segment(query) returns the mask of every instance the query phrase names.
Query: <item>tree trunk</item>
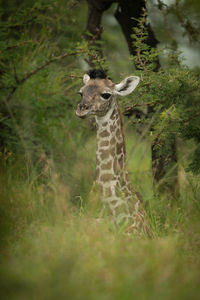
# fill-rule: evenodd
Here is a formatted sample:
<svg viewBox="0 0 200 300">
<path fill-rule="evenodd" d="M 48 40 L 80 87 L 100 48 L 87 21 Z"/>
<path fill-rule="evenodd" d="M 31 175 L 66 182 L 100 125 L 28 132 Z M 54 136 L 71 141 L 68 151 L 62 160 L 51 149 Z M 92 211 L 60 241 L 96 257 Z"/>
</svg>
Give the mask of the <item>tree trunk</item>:
<svg viewBox="0 0 200 300">
<path fill-rule="evenodd" d="M 118 0 L 119 4 L 115 13 L 115 16 L 120 25 L 127 42 L 130 54 L 135 55 L 136 55 L 136 50 L 134 46 L 132 37 L 131 36 L 133 33 L 133 27 L 137 27 L 138 23 L 137 20 L 133 19 L 133 17 L 137 19 L 141 17 L 143 13 L 143 9 L 147 8 L 146 7 L 145 4 L 146 0 Z M 155 37 L 150 25 L 148 23 L 147 27 L 148 31 L 148 39 L 146 42 L 149 46 L 153 47 L 157 47 L 158 41 Z M 157 63 L 157 68 L 160 66 L 159 61 Z"/>
<path fill-rule="evenodd" d="M 112 0 L 102 0 L 104 1 L 98 0 L 87 0 L 88 4 L 88 12 L 86 28 L 85 37 L 90 43 L 91 47 L 95 47 L 96 50 L 100 56 L 102 56 L 102 52 L 98 42 L 101 38 L 102 29 L 101 22 L 102 16 L 104 11 L 108 9 L 114 1 Z M 93 58 L 89 56 L 89 61 L 87 61 L 91 68 L 95 67 L 95 65 L 93 62 Z"/>
<path fill-rule="evenodd" d="M 134 42 L 131 36 L 133 33 L 133 27 L 137 27 L 137 20 L 133 19 L 133 17 L 137 19 L 141 17 L 143 13 L 143 11 L 146 7 L 145 0 L 134 0 L 136 1 L 128 0 L 118 0 L 119 4 L 115 13 L 115 16 L 120 25 L 127 42 L 130 54 L 132 55 L 136 55 L 136 50 L 134 46 Z M 170 149 L 171 150 L 170 154 L 166 158 L 166 155 L 159 153 L 164 153 L 165 146 L 164 141 L 158 148 L 158 141 L 156 138 L 151 145 L 152 155 L 152 166 L 153 180 L 156 185 L 160 181 L 164 182 L 160 186 L 160 191 L 162 188 L 167 186 L 170 189 L 174 190 L 177 184 L 177 180 L 168 181 L 168 184 L 164 180 L 168 171 L 168 166 L 175 165 L 177 161 L 177 157 L 176 144 L 175 139 L 171 142 Z M 146 43 L 151 47 L 157 47 L 158 42 L 151 28 L 150 24 L 147 24 L 148 36 Z M 148 106 L 148 114 L 155 111 L 155 106 Z M 158 59 L 154 71 L 156 72 L 161 67 Z M 173 173 L 173 177 L 177 178 L 177 168 L 174 168 Z"/>
</svg>

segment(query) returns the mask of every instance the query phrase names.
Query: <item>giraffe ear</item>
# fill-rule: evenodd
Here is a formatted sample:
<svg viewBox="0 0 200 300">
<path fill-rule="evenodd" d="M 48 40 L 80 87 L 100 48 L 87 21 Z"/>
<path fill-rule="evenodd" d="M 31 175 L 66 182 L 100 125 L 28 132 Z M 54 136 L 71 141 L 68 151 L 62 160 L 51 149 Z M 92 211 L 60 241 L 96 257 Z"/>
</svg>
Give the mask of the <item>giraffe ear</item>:
<svg viewBox="0 0 200 300">
<path fill-rule="evenodd" d="M 136 76 L 131 76 L 126 78 L 120 83 L 115 85 L 115 93 L 122 96 L 125 96 L 131 93 L 137 86 L 140 80 L 140 78 Z"/>
<path fill-rule="evenodd" d="M 88 84 L 86 83 L 90 80 L 90 76 L 88 74 L 84 74 L 83 79 L 83 83 L 86 84 Z"/>
</svg>

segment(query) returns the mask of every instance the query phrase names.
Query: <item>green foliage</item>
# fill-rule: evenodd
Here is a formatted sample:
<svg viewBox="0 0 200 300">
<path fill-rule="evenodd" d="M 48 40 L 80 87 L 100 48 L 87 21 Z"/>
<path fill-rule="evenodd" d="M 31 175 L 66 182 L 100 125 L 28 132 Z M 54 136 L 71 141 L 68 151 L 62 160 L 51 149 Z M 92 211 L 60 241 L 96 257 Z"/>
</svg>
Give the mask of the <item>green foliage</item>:
<svg viewBox="0 0 200 300">
<path fill-rule="evenodd" d="M 134 45 L 137 50 L 136 56 L 130 58 L 135 64 L 138 70 L 137 73 L 141 79 L 140 87 L 136 89 L 134 96 L 134 106 L 129 102 L 125 104 L 128 108 L 147 105 L 153 108 L 153 112 L 146 115 L 147 119 L 143 120 L 143 124 L 150 128 L 151 139 L 158 141 L 156 147 L 161 149 L 160 155 L 166 155 L 170 150 L 170 143 L 175 137 L 185 140 L 193 139 L 196 144 L 196 150 L 188 154 L 190 158 L 191 162 L 188 169 L 198 173 L 200 172 L 200 161 L 197 157 L 199 152 L 200 140 L 199 131 L 200 133 L 200 125 L 199 118 L 200 104 L 199 100 L 200 96 L 200 72 L 196 70 L 192 70 L 182 64 L 179 58 L 179 54 L 173 51 L 168 56 L 168 60 L 165 64 L 165 68 L 160 67 L 158 71 L 154 72 L 156 62 L 164 50 L 151 49 L 146 43 L 148 36 L 147 29 L 145 25 L 146 15 L 146 10 L 143 15 L 138 21 L 138 27 L 133 30 Z"/>
<path fill-rule="evenodd" d="M 19 10 L 14 9 L 16 4 L 14 1 L 12 8 L 5 6 L 2 11 L 1 24 L 2 29 L 0 59 L 1 66 L 0 83 L 1 88 L 0 95 L 1 99 L 0 106 L 0 121 L 1 131 L 0 136 L 1 152 L 9 151 L 14 157 L 16 153 L 28 153 L 31 161 L 35 164 L 45 152 L 47 156 L 55 155 L 58 158 L 57 151 L 54 151 L 54 145 L 58 144 L 57 137 L 64 139 L 63 127 L 67 127 L 67 131 L 72 131 L 77 129 L 77 123 L 73 114 L 72 108 L 74 108 L 74 96 L 80 85 L 80 79 L 82 75 L 79 70 L 79 60 L 84 58 L 89 51 L 84 43 L 77 43 L 81 38 L 81 33 L 79 29 L 82 25 L 84 20 L 80 11 L 80 5 L 77 1 L 71 0 L 66 2 L 61 0 L 59 1 L 24 1 L 19 4 Z M 82 5 L 82 11 L 86 7 Z"/>
<path fill-rule="evenodd" d="M 79 202 L 76 196 L 80 194 L 79 186 L 83 196 L 87 195 L 94 176 L 92 171 L 88 176 L 84 182 L 79 175 L 83 174 L 83 170 L 77 174 L 75 170 L 76 161 L 78 167 L 83 169 L 84 161 L 88 159 L 87 154 L 82 158 L 77 149 L 86 142 L 87 138 L 92 132 L 84 130 L 88 125 L 79 121 L 75 116 L 74 110 L 79 99 L 77 93 L 80 87 L 82 76 L 80 65 L 90 52 L 98 62 L 98 56 L 88 49 L 87 43 L 82 42 L 82 29 L 85 25 L 84 12 L 86 12 L 86 5 L 73 0 L 67 1 L 25 1 L 21 2 L 13 1 L 11 7 L 5 4 L 2 8 L 1 21 L 0 25 L 2 30 L 1 40 L 0 61 L 1 70 L 0 77 L 0 164 L 7 167 L 13 165 L 16 161 L 24 166 L 21 171 L 21 181 L 25 180 L 33 187 L 39 185 L 44 186 L 43 192 L 55 193 L 49 181 L 53 169 L 70 190 L 71 201 L 79 206 Z M 15 5 L 19 5 L 18 10 Z"/>
<path fill-rule="evenodd" d="M 154 70 L 158 59 L 159 54 L 158 49 L 151 47 L 147 44 L 147 39 L 149 38 L 146 23 L 147 13 L 145 9 L 144 8 L 143 15 L 138 19 L 132 18 L 138 22 L 138 27 L 134 27 L 134 32 L 131 36 L 133 40 L 134 40 L 133 45 L 137 52 L 136 56 L 131 56 L 131 59 L 135 65 L 137 69 L 144 70 L 142 71 Z"/>
</svg>

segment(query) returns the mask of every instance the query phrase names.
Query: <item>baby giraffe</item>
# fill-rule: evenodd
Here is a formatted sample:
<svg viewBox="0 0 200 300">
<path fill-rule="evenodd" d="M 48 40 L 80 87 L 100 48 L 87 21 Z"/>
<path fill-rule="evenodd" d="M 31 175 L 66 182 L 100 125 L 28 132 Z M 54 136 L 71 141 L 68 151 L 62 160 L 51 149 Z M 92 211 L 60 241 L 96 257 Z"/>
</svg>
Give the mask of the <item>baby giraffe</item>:
<svg viewBox="0 0 200 300">
<path fill-rule="evenodd" d="M 100 190 L 104 208 L 108 208 L 116 224 L 127 224 L 129 229 L 130 228 L 137 232 L 142 231 L 149 233 L 149 227 L 146 221 L 146 216 L 136 193 L 132 188 L 129 178 L 125 163 L 126 157 L 125 142 L 123 128 L 122 117 L 118 107 L 117 96 L 125 96 L 129 94 L 135 89 L 139 82 L 139 77 L 135 76 L 126 77 L 120 84 L 115 84 L 109 79 L 104 71 L 100 70 L 90 70 L 83 78 L 84 86 L 80 89 L 81 101 L 78 105 L 76 115 L 81 118 L 86 118 L 92 115 L 96 117 L 97 129 L 96 169 L 97 182 Z"/>
</svg>

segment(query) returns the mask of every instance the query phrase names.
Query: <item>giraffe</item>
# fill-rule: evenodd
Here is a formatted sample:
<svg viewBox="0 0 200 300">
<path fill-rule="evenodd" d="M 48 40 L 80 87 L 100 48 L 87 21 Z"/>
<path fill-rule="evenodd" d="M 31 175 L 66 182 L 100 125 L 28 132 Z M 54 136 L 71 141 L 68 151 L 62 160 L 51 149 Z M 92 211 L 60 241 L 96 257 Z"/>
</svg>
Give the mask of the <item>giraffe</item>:
<svg viewBox="0 0 200 300">
<path fill-rule="evenodd" d="M 120 84 L 115 84 L 109 79 L 104 71 L 100 70 L 91 70 L 83 76 L 83 80 L 84 86 L 80 89 L 81 101 L 77 106 L 76 115 L 81 118 L 86 118 L 92 115 L 95 116 L 97 127 L 96 167 L 96 173 L 97 183 L 99 187 L 104 208 L 107 208 L 109 212 L 113 217 L 115 224 L 126 224 L 135 231 L 141 230 L 148 233 L 149 227 L 146 221 L 146 216 L 136 192 L 133 190 L 126 167 L 126 153 L 122 117 L 118 106 L 117 95 L 124 96 L 128 95 L 135 89 L 139 82 L 140 78 L 136 76 L 132 76 L 125 78 Z"/>
</svg>

